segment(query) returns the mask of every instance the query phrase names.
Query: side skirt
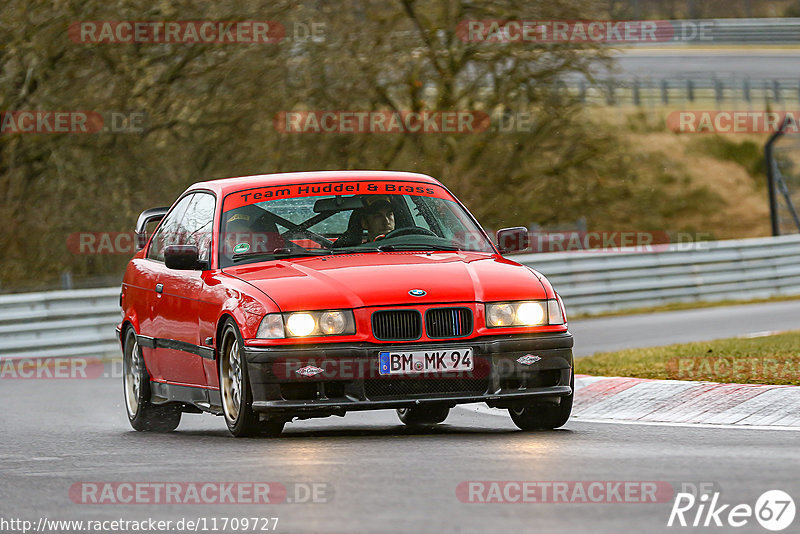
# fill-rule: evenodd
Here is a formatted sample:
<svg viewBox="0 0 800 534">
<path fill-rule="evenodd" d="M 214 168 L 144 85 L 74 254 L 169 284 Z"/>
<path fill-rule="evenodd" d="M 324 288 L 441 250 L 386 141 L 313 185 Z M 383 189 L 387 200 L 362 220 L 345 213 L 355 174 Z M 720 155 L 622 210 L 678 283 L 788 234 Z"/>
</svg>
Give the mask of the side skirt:
<svg viewBox="0 0 800 534">
<path fill-rule="evenodd" d="M 196 408 L 201 411 L 215 414 L 216 415 L 223 415 L 223 410 L 221 404 L 221 396 L 219 390 L 197 387 L 164 383 L 151 381 L 150 383 L 151 395 L 151 402 L 154 404 L 162 404 L 176 402 L 183 403 Z"/>
</svg>

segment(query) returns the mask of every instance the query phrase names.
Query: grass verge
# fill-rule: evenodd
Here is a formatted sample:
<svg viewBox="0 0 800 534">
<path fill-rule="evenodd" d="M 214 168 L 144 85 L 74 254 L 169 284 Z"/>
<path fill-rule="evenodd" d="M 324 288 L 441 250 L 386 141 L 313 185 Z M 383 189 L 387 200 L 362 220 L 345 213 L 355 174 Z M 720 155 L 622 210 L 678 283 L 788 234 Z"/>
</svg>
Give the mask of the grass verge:
<svg viewBox="0 0 800 534">
<path fill-rule="evenodd" d="M 753 338 L 734 338 L 642 349 L 634 349 L 598 354 L 576 360 L 576 373 L 600 376 L 613 376 L 734 383 L 800 385 L 800 330 L 775 335 Z"/>
</svg>

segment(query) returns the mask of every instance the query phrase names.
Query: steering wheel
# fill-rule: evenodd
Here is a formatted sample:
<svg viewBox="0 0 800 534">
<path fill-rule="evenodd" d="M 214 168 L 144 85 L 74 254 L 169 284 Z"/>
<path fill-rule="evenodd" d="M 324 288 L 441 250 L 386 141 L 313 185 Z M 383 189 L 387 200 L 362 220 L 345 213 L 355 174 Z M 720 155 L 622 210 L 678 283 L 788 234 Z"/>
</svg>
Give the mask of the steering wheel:
<svg viewBox="0 0 800 534">
<path fill-rule="evenodd" d="M 385 235 L 384 239 L 388 239 L 393 237 L 416 234 L 419 235 L 425 235 L 429 236 L 438 237 L 435 233 L 430 230 L 423 228 L 414 226 L 412 227 L 406 227 L 400 228 L 393 230 Z"/>
</svg>

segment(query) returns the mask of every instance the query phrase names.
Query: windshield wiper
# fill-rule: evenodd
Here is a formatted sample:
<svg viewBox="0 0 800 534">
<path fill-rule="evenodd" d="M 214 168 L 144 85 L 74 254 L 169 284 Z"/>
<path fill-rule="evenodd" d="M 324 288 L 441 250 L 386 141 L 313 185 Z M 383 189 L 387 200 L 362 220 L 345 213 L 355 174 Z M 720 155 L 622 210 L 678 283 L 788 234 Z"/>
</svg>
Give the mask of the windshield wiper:
<svg viewBox="0 0 800 534">
<path fill-rule="evenodd" d="M 398 244 L 390 244 L 380 245 L 376 247 L 380 252 L 403 251 L 426 250 L 443 251 L 456 251 L 460 250 L 460 248 L 447 245 L 425 244 L 400 243 Z"/>
<path fill-rule="evenodd" d="M 263 256 L 282 257 L 286 257 L 295 256 L 299 257 L 304 256 L 314 256 L 331 255 L 332 251 L 324 249 L 314 250 L 293 250 L 289 248 L 277 248 L 271 251 L 254 251 L 238 253 L 233 254 L 231 258 L 233 262 L 237 262 L 241 260 L 246 259 Z"/>
</svg>

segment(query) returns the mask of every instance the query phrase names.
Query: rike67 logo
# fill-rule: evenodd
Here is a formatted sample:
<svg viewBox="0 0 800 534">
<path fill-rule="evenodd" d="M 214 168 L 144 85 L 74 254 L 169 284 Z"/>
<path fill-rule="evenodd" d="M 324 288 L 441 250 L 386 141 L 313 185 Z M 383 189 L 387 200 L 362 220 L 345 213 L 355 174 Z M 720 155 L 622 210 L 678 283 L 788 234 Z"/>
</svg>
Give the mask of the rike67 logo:
<svg viewBox="0 0 800 534">
<path fill-rule="evenodd" d="M 734 504 L 720 502 L 720 493 L 703 494 L 698 497 L 690 493 L 677 493 L 667 524 L 670 527 L 675 526 L 688 527 L 709 526 L 738 528 L 748 524 L 753 518 L 764 528 L 771 531 L 782 531 L 791 525 L 795 517 L 796 509 L 792 497 L 782 490 L 770 490 L 763 493 L 756 501 L 754 506 L 744 503 Z"/>
</svg>

